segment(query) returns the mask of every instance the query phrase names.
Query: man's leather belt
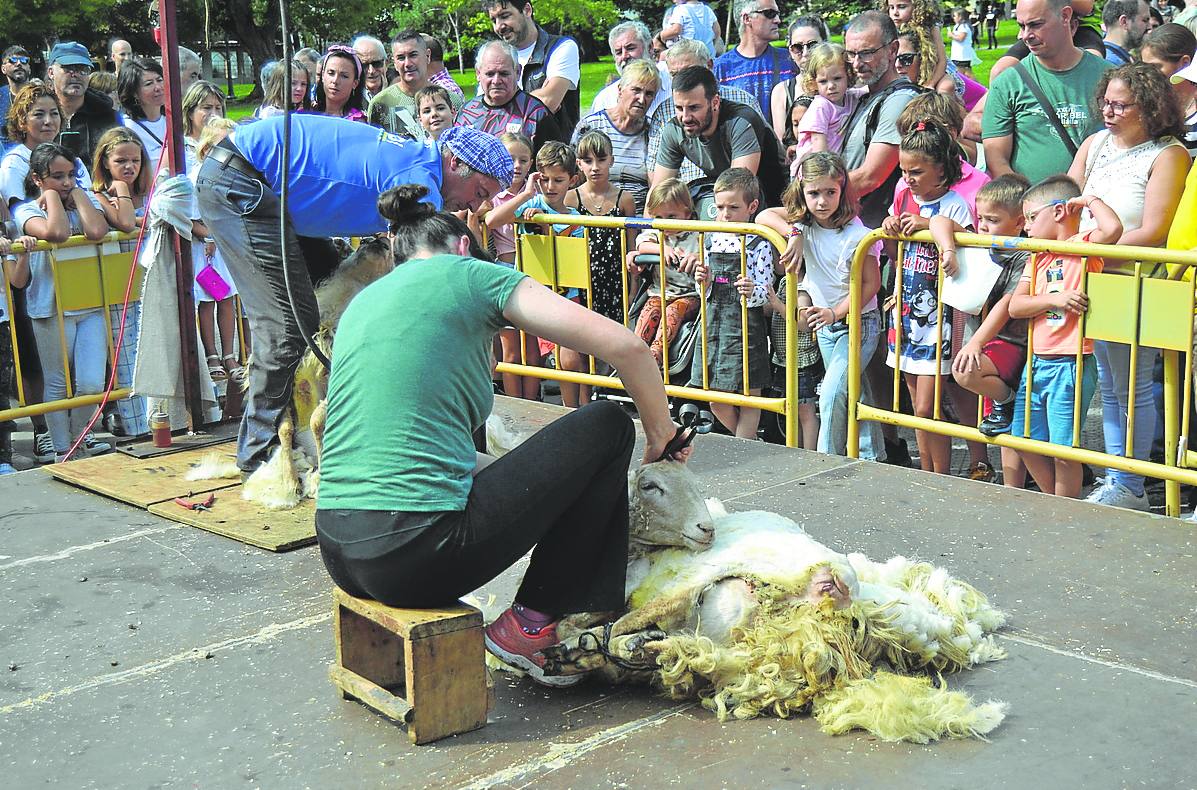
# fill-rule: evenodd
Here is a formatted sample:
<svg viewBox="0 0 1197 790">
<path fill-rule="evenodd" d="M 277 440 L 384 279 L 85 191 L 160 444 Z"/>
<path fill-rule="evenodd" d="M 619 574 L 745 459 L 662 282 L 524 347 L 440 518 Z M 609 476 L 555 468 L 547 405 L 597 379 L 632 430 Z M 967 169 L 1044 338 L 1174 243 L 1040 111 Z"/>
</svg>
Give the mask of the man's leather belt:
<svg viewBox="0 0 1197 790">
<path fill-rule="evenodd" d="M 208 157 L 213 159 L 225 167 L 234 169 L 268 186 L 264 177 L 243 155 L 228 138 L 225 138 L 208 153 Z"/>
</svg>

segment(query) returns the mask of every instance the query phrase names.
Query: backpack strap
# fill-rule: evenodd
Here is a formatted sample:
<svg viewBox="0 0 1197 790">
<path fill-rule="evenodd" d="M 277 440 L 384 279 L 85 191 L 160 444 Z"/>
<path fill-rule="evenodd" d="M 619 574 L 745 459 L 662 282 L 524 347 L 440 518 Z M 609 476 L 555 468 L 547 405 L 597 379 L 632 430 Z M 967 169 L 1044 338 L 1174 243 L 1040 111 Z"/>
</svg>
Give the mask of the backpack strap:
<svg viewBox="0 0 1197 790">
<path fill-rule="evenodd" d="M 1075 158 L 1078 150 L 1078 146 L 1064 128 L 1055 110 L 1051 105 L 1040 87 L 1020 61 L 1012 66 L 1039 104 L 1049 122 L 1068 151 L 1071 158 Z"/>
</svg>

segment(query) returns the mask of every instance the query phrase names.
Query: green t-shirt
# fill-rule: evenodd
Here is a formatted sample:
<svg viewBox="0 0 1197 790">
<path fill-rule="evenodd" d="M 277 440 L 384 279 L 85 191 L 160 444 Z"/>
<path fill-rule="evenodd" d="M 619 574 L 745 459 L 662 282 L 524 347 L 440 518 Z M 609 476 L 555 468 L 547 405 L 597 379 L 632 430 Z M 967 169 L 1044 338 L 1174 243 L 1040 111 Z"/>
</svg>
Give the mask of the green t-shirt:
<svg viewBox="0 0 1197 790">
<path fill-rule="evenodd" d="M 464 510 L 476 457 L 471 433 L 484 422 L 494 405 L 490 368 L 492 336 L 509 322 L 501 315 L 514 288 L 525 275 L 506 267 L 459 256 L 442 255 L 404 263 L 357 295 L 343 313 L 334 342 L 318 502 L 319 509 L 338 509 L 428 512 Z"/>
<path fill-rule="evenodd" d="M 983 139 L 1013 134 L 1011 165 L 1013 170 L 1027 177 L 1033 184 L 1049 176 L 1067 172 L 1074 159 L 1045 115 L 1043 109 L 1014 68 L 1004 70 L 993 82 L 985 101 L 982 129 Z M 1092 100 L 1096 86 L 1103 72 L 1112 67 L 1105 60 L 1085 51 L 1077 65 L 1066 71 L 1052 71 L 1043 66 L 1035 55 L 1026 56 L 1022 63 L 1056 111 L 1062 125 L 1078 148 L 1084 139 L 1102 127 L 1101 117 L 1092 112 Z"/>
</svg>

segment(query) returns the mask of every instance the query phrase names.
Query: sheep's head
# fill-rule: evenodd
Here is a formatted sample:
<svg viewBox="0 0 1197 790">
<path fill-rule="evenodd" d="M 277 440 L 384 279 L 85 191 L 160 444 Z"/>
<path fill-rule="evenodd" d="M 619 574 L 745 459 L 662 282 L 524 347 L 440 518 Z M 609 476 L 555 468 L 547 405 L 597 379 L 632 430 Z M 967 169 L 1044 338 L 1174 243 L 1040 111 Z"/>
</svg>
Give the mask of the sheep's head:
<svg viewBox="0 0 1197 790">
<path fill-rule="evenodd" d="M 633 549 L 657 546 L 676 546 L 701 551 L 709 547 L 714 539 L 714 527 L 711 515 L 693 474 L 683 462 L 661 461 L 637 468 L 629 474 L 630 538 Z"/>
</svg>

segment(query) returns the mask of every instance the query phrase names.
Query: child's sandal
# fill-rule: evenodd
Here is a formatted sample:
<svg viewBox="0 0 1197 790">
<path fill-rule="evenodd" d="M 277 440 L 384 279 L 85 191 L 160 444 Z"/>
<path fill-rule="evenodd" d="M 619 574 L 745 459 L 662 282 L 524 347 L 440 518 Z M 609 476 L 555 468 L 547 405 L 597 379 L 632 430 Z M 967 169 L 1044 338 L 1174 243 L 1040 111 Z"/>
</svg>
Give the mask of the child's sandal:
<svg viewBox="0 0 1197 790">
<path fill-rule="evenodd" d="M 215 354 L 210 354 L 206 356 L 206 362 L 209 374 L 213 382 L 222 382 L 227 380 L 228 375 L 222 364 L 221 357 Z"/>
<path fill-rule="evenodd" d="M 222 359 L 228 378 L 236 382 L 240 382 L 244 379 L 246 372 L 245 367 L 241 365 L 237 358 L 234 354 L 225 354 Z"/>
</svg>

